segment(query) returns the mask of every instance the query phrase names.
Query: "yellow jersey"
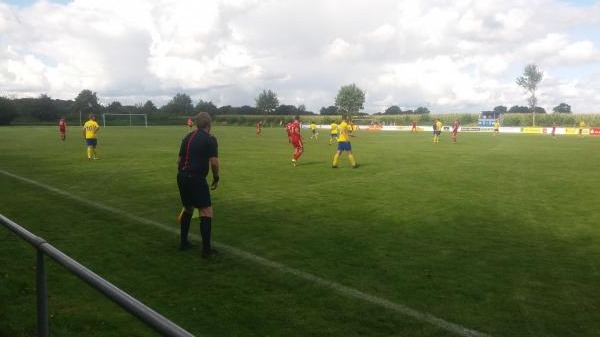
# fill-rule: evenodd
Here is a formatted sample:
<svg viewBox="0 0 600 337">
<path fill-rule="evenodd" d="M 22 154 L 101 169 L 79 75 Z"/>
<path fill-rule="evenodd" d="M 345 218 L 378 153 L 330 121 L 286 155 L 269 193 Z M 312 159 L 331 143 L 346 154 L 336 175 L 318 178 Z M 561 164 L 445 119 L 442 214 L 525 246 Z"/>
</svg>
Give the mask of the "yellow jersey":
<svg viewBox="0 0 600 337">
<path fill-rule="evenodd" d="M 585 126 L 585 122 L 583 121 L 582 120 L 579 124 L 580 129 L 581 128 L 584 128 Z"/>
<path fill-rule="evenodd" d="M 84 124 L 83 128 L 85 131 L 85 138 L 88 139 L 96 139 L 97 137 L 97 132 L 99 128 L 100 128 L 98 123 L 93 120 L 89 120 Z"/>
<path fill-rule="evenodd" d="M 436 131 L 441 131 L 442 127 L 442 123 L 441 121 L 437 121 L 435 124 L 435 127 Z"/>
<path fill-rule="evenodd" d="M 338 140 L 340 142 L 347 142 L 349 141 L 348 130 L 349 126 L 347 122 L 343 121 L 342 122 L 338 127 L 339 131 L 339 135 Z"/>
<path fill-rule="evenodd" d="M 313 130 L 313 131 L 317 129 L 317 125 L 315 123 L 311 123 L 310 125 L 310 129 Z"/>
<path fill-rule="evenodd" d="M 333 135 L 337 135 L 338 133 L 338 127 L 337 123 L 333 122 L 332 124 L 331 122 L 331 134 Z"/>
</svg>

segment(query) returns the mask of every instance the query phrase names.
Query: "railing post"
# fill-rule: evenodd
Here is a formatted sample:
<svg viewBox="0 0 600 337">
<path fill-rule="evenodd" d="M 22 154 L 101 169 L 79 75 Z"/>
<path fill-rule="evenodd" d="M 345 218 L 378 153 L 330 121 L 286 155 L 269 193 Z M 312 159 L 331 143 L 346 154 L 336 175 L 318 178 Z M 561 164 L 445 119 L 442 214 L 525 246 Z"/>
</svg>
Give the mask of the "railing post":
<svg viewBox="0 0 600 337">
<path fill-rule="evenodd" d="M 37 323 L 38 337 L 49 337 L 49 330 L 48 309 L 46 277 L 44 263 L 44 254 L 41 249 L 37 246 L 36 281 L 37 312 Z"/>
<path fill-rule="evenodd" d="M 147 325 L 164 336 L 175 337 L 193 337 L 193 335 L 166 318 L 114 285 L 63 253 L 48 243 L 42 238 L 35 235 L 6 217 L 0 214 L 0 225 L 4 226 L 35 247 L 37 252 L 36 271 L 36 296 L 38 337 L 50 337 L 48 307 L 47 286 L 44 259 L 46 255 L 88 284 L 97 290 L 107 298 L 115 302 L 121 307 L 138 318 Z"/>
</svg>

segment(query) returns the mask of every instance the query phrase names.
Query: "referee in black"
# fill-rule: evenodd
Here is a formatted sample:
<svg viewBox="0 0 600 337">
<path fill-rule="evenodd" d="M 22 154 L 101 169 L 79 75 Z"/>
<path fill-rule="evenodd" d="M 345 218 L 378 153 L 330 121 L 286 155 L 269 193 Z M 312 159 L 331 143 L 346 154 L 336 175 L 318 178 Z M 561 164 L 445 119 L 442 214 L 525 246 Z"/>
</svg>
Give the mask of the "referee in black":
<svg viewBox="0 0 600 337">
<path fill-rule="evenodd" d="M 202 241 L 202 258 L 208 258 L 217 253 L 211 246 L 211 230 L 213 214 L 210 191 L 206 178 L 210 169 L 212 171 L 213 179 L 210 189 L 213 190 L 217 188 L 219 183 L 219 171 L 218 144 L 216 138 L 210 134 L 211 124 L 211 119 L 208 113 L 202 112 L 197 115 L 196 122 L 197 130 L 189 133 L 182 141 L 179 152 L 177 182 L 184 210 L 180 220 L 180 250 L 186 250 L 190 248 L 188 237 L 189 230 L 194 208 L 199 209 L 200 219 L 200 229 Z"/>
</svg>

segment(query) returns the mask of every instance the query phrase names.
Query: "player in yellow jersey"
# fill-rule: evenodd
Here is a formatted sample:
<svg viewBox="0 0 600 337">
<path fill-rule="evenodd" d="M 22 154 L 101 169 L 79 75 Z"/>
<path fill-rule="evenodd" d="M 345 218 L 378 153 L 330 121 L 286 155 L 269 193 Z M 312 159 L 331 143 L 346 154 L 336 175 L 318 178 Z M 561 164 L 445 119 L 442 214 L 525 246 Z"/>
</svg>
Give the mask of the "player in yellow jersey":
<svg viewBox="0 0 600 337">
<path fill-rule="evenodd" d="M 436 119 L 436 121 L 434 125 L 434 133 L 433 142 L 435 143 L 439 143 L 439 137 L 441 133 L 442 129 L 442 122 L 438 119 Z"/>
<path fill-rule="evenodd" d="M 333 121 L 330 126 L 331 130 L 330 133 L 330 137 L 329 144 L 330 146 L 333 142 L 338 140 L 338 124 L 334 121 Z"/>
<path fill-rule="evenodd" d="M 342 121 L 338 127 L 339 131 L 338 144 L 338 148 L 336 153 L 333 159 L 332 168 L 337 168 L 340 155 L 344 151 L 348 153 L 348 158 L 353 168 L 357 168 L 359 165 L 357 164 L 352 152 L 352 149 L 349 137 L 349 128 L 350 126 L 347 121 L 348 119 L 345 115 L 342 117 Z"/>
<path fill-rule="evenodd" d="M 500 124 L 498 119 L 497 118 L 494 122 L 494 136 L 495 136 L 499 134 L 499 128 Z"/>
<path fill-rule="evenodd" d="M 94 160 L 98 159 L 96 154 L 97 138 L 97 134 L 100 127 L 98 123 L 96 122 L 94 114 L 90 114 L 89 119 L 83 126 L 83 137 L 86 143 L 87 147 L 87 154 L 88 160 Z"/>
<path fill-rule="evenodd" d="M 582 137 L 583 137 L 583 128 L 585 128 L 585 124 L 586 125 L 584 121 L 582 119 L 579 124 L 579 136 Z"/>
<path fill-rule="evenodd" d="M 315 140 L 316 142 L 318 139 L 318 135 L 317 126 L 315 122 L 313 121 L 311 121 L 310 126 L 311 132 L 311 136 L 310 138 Z"/>
</svg>

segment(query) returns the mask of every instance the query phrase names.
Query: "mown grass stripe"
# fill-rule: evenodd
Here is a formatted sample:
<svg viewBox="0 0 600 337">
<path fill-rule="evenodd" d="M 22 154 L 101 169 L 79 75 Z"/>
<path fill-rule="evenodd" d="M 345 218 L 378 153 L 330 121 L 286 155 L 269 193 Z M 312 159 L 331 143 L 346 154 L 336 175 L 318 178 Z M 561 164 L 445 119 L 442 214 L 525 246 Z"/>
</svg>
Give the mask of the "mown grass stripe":
<svg viewBox="0 0 600 337">
<path fill-rule="evenodd" d="M 321 286 L 326 287 L 346 296 L 362 300 L 399 313 L 415 319 L 438 327 L 446 331 L 455 333 L 461 336 L 470 337 L 491 337 L 491 335 L 467 328 L 458 324 L 447 321 L 443 319 L 379 297 L 365 293 L 353 288 L 319 277 L 315 275 L 292 268 L 280 263 L 276 262 L 222 243 L 214 242 L 215 246 L 236 256 L 253 262 L 263 266 L 272 268 L 284 273 L 291 274 L 305 280 Z M 41 188 L 51 192 L 71 199 L 94 208 L 100 209 L 135 221 L 143 224 L 147 224 L 178 235 L 179 231 L 175 228 L 162 224 L 158 222 L 134 215 L 120 209 L 101 204 L 96 201 L 91 201 L 59 189 L 28 178 L 23 177 L 4 170 L 0 169 L 0 173 L 4 175 Z M 198 234 L 191 234 L 194 238 L 199 239 Z"/>
</svg>

